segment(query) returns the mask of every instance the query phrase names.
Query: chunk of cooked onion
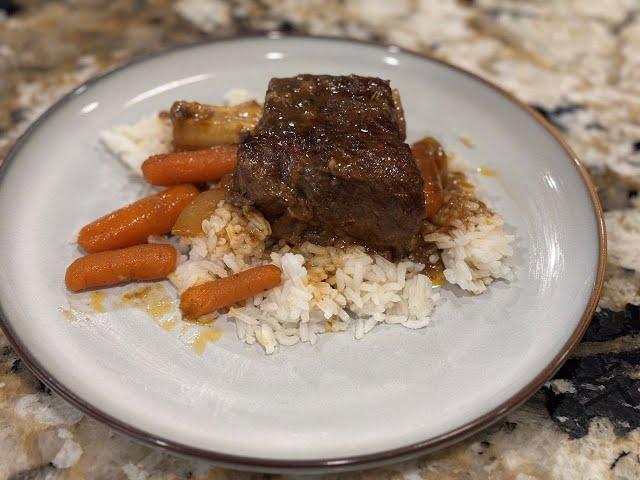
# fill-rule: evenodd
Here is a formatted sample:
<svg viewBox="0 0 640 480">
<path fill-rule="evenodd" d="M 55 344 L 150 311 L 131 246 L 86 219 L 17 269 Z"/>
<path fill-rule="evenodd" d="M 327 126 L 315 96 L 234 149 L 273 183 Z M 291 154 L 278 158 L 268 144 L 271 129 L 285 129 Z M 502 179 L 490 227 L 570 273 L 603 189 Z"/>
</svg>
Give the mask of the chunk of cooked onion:
<svg viewBox="0 0 640 480">
<path fill-rule="evenodd" d="M 227 195 L 227 191 L 222 188 L 215 188 L 200 193 L 180 214 L 172 229 L 172 234 L 182 237 L 194 237 L 204 235 L 202 228 L 203 221 L 210 218 L 220 201 L 226 199 Z"/>
</svg>

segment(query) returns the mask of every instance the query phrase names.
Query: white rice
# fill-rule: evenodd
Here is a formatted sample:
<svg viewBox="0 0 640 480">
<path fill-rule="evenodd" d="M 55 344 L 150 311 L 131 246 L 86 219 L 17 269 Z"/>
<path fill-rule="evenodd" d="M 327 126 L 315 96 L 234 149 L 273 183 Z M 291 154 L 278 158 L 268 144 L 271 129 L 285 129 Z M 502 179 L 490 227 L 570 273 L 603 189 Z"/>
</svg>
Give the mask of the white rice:
<svg viewBox="0 0 640 480">
<path fill-rule="evenodd" d="M 315 343 L 318 333 L 352 330 L 355 338 L 361 338 L 379 323 L 396 324 L 415 329 L 428 325 L 435 305 L 440 297 L 428 276 L 423 273 L 424 265 L 407 260 L 394 263 L 379 255 L 367 254 L 363 248 L 355 246 L 344 248 L 318 246 L 307 242 L 297 247 L 280 244 L 268 249 L 266 242 L 271 232 L 270 225 L 258 211 L 249 207 L 238 208 L 222 200 L 210 219 L 203 222 L 204 237 L 182 240 L 182 250 L 189 251 L 170 278 L 179 293 L 198 283 L 226 276 L 256 266 L 270 263 L 279 266 L 283 272 L 283 285 L 249 299 L 244 306 L 231 308 L 224 317 L 234 320 L 239 338 L 251 344 L 257 341 L 271 354 L 278 344 L 292 345 L 301 341 Z M 513 253 L 510 244 L 513 238 L 503 232 L 501 218 L 494 214 L 488 217 L 479 216 L 446 234 L 436 233 L 428 236 L 440 249 L 445 268 L 444 274 L 447 281 L 475 294 L 482 293 L 495 278 L 511 279 L 511 269 L 506 260 Z"/>
<path fill-rule="evenodd" d="M 257 342 L 269 353 L 273 353 L 279 345 L 288 346 L 301 342 L 315 343 L 318 335 L 327 332 L 351 331 L 356 338 L 361 338 L 379 324 L 396 324 L 413 329 L 427 327 L 440 296 L 424 270 L 424 265 L 407 260 L 393 263 L 379 255 L 368 254 L 363 248 L 355 246 L 345 248 L 325 247 L 307 243 L 294 247 L 283 244 L 270 245 L 271 226 L 261 213 L 249 207 L 239 208 L 223 200 L 209 219 L 203 222 L 204 236 L 190 239 L 151 239 L 155 241 L 169 241 L 177 246 L 180 253 L 178 268 L 169 278 L 179 293 L 196 284 L 227 276 L 258 265 L 275 264 L 283 270 L 283 281 L 280 286 L 251 298 L 220 315 L 217 321 L 234 321 L 239 339 L 250 344 Z M 512 271 L 507 259 L 514 253 L 511 246 L 514 237 L 503 232 L 503 218 L 487 209 L 462 223 L 458 221 L 445 231 L 436 231 L 424 237 L 438 246 L 445 267 L 444 274 L 446 281 L 474 294 L 481 294 L 494 279 L 512 280 Z M 150 155 L 169 151 L 171 146 L 171 129 L 168 121 L 155 115 L 130 126 L 118 126 L 101 134 L 101 138 L 108 148 L 139 174 L 140 164 Z M 248 100 L 244 92 L 232 92 L 224 98 L 233 103 Z M 450 164 L 455 169 L 465 168 L 457 159 Z"/>
<path fill-rule="evenodd" d="M 455 228 L 449 232 L 428 234 L 424 237 L 426 241 L 436 243 L 437 247 L 442 250 L 441 257 L 445 266 L 444 275 L 447 281 L 475 294 L 479 294 L 485 291 L 488 285 L 495 279 L 512 280 L 512 270 L 506 259 L 514 254 L 511 244 L 513 236 L 505 234 L 503 227 L 503 220 L 498 214 L 475 216 L 467 220 L 464 225 L 459 221 L 454 222 Z"/>
<path fill-rule="evenodd" d="M 136 174 L 142 176 L 141 165 L 149 156 L 170 152 L 172 148 L 172 132 L 170 119 L 160 117 L 157 113 L 143 118 L 133 125 L 117 125 L 107 130 L 100 132 L 99 138 L 111 152 Z"/>
<path fill-rule="evenodd" d="M 514 236 L 506 234 L 503 228 L 504 221 L 501 216 L 486 208 L 482 209 L 474 191 L 468 207 L 469 211 L 477 211 L 479 214 L 466 218 L 463 222 L 459 220 L 452 220 L 452 228 L 445 231 L 438 231 L 424 236 L 424 241 L 436 243 L 445 267 L 444 274 L 446 281 L 474 294 L 482 294 L 495 279 L 513 280 L 512 268 L 508 260 L 513 254 L 512 244 Z M 456 155 L 449 155 L 448 164 L 449 171 L 463 173 L 468 177 L 471 167 L 466 160 Z"/>
</svg>

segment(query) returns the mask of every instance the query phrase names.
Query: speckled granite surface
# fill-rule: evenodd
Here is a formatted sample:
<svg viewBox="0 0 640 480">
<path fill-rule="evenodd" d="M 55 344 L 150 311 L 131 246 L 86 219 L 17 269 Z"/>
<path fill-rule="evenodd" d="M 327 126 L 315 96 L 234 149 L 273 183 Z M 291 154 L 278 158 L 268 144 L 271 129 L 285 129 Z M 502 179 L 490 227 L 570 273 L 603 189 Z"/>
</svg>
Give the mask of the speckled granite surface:
<svg viewBox="0 0 640 480">
<path fill-rule="evenodd" d="M 502 85 L 539 110 L 560 129 L 592 173 L 604 204 L 609 235 L 609 262 L 601 306 L 584 341 L 552 382 L 507 419 L 459 444 L 416 461 L 376 470 L 340 475 L 353 478 L 494 479 L 640 479 L 640 314 L 637 306 L 640 302 L 640 201 L 636 195 L 640 180 L 640 3 L 636 0 L 347 0 L 343 1 L 141 0 L 0 1 L 0 157 L 5 155 L 13 141 L 47 106 L 73 86 L 100 71 L 136 56 L 172 45 L 256 29 L 267 29 L 337 35 L 382 41 L 433 54 L 470 69 Z M 249 477 L 241 473 L 220 470 L 201 462 L 178 458 L 134 443 L 72 408 L 33 378 L 0 335 L 0 478 L 23 479 L 193 479 Z"/>
</svg>

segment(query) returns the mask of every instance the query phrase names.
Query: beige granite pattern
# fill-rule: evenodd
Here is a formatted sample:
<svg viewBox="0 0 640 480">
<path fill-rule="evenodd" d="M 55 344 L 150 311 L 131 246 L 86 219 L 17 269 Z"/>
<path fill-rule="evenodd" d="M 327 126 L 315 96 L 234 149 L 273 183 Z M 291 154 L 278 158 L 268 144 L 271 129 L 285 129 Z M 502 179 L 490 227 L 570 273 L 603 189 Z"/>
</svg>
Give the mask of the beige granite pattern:
<svg viewBox="0 0 640 480">
<path fill-rule="evenodd" d="M 607 210 L 606 221 L 610 235 L 609 262 L 601 306 L 615 310 L 640 302 L 640 203 L 636 197 L 640 179 L 640 2 L 636 0 L 306 0 L 69 0 L 65 1 L 15 0 L 0 2 L 0 159 L 5 155 L 13 142 L 38 115 L 69 89 L 93 75 L 136 56 L 174 45 L 258 29 L 269 29 L 343 36 L 387 42 L 442 57 L 492 80 L 538 108 L 555 124 L 591 171 Z M 33 377 L 0 334 L 0 479 L 224 479 L 260 477 L 216 468 L 203 462 L 179 458 L 135 443 L 75 410 Z M 640 431 L 630 428 L 615 433 L 616 413 L 590 421 L 587 435 L 573 439 L 552 421 L 542 391 L 506 419 L 463 442 L 419 460 L 368 471 L 336 475 L 331 477 L 362 479 L 396 478 L 419 479 L 640 479 Z M 604 363 L 617 359 L 616 355 L 640 350 L 636 327 L 610 338 L 581 343 L 573 357 L 588 360 L 599 353 Z M 563 377 L 552 381 L 548 390 L 558 394 L 575 392 L 577 382 Z M 637 389 L 639 364 L 632 364 L 627 380 Z"/>
</svg>

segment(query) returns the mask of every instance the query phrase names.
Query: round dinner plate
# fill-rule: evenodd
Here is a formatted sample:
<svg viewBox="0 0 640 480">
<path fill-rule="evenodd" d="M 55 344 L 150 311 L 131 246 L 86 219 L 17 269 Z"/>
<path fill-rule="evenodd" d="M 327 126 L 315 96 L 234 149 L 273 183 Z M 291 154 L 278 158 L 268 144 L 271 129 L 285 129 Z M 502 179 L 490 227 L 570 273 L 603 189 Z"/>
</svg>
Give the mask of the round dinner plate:
<svg viewBox="0 0 640 480">
<path fill-rule="evenodd" d="M 45 113 L 16 145 L 2 167 L 0 190 L 0 295 L 4 330 L 15 349 L 37 376 L 77 407 L 120 431 L 157 446 L 239 468 L 278 471 L 316 471 L 378 464 L 409 457 L 449 444 L 491 423 L 534 393 L 555 372 L 586 329 L 602 284 L 605 243 L 601 209 L 587 174 L 554 130 L 532 111 L 495 86 L 451 65 L 395 48 L 327 38 L 285 37 L 276 34 L 219 41 L 170 50 L 126 65 L 79 86 Z M 80 254 L 73 240 L 81 225 L 139 196 L 143 185 L 99 144 L 99 132 L 116 124 L 130 123 L 183 99 L 219 104 L 229 88 L 245 88 L 262 98 L 269 79 L 299 73 L 372 75 L 390 80 L 403 98 L 410 142 L 429 133 L 473 166 L 495 169 L 496 176 L 474 176 L 482 195 L 505 219 L 507 232 L 515 236 L 514 281 L 496 281 L 483 296 L 471 296 L 456 288 L 444 288 L 430 326 L 417 331 L 383 324 L 359 341 L 350 334 L 323 334 L 316 345 L 298 344 L 267 356 L 259 346 L 240 343 L 229 322 L 221 338 L 199 355 L 139 309 L 119 309 L 72 322 L 63 313 L 68 301 L 63 279 L 66 266 Z M 473 149 L 460 140 L 461 136 L 473 139 Z"/>
</svg>

